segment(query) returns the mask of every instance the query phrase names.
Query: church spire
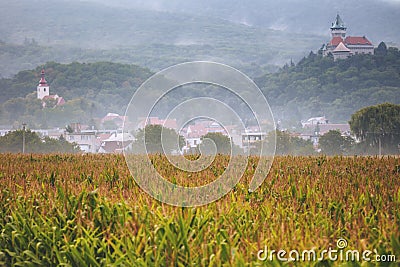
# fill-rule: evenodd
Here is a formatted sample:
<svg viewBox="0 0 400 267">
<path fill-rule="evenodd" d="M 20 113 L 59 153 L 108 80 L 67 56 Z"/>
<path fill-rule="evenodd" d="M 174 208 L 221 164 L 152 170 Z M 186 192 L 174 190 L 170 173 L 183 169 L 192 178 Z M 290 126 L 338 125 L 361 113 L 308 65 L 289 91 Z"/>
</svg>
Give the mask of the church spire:
<svg viewBox="0 0 400 267">
<path fill-rule="evenodd" d="M 47 96 L 49 96 L 49 91 L 50 89 L 45 78 L 45 71 L 46 70 L 42 69 L 41 74 L 41 78 L 37 87 L 37 97 L 38 99 L 42 99 Z"/>
<path fill-rule="evenodd" d="M 46 70 L 42 69 L 41 74 L 41 78 L 39 82 L 39 86 L 47 86 L 47 82 L 45 78 L 45 71 Z"/>
</svg>

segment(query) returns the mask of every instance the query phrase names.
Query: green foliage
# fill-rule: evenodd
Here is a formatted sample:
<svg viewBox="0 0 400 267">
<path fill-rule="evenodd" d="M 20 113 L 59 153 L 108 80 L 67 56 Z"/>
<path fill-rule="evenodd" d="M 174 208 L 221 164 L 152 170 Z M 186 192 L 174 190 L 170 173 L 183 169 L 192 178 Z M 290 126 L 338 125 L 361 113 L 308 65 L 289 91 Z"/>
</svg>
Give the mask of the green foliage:
<svg viewBox="0 0 400 267">
<path fill-rule="evenodd" d="M 328 155 L 339 155 L 348 154 L 351 152 L 354 141 L 351 137 L 346 136 L 342 136 L 340 131 L 336 130 L 330 130 L 330 131 L 326 133 L 322 136 L 319 139 L 319 149 L 320 147 L 322 153 Z"/>
<path fill-rule="evenodd" d="M 213 142 L 215 145 L 216 151 L 214 152 L 221 154 L 226 154 L 230 155 L 232 151 L 232 154 L 239 154 L 241 153 L 241 149 L 232 142 L 231 141 L 229 137 L 221 133 L 214 133 L 210 132 L 203 136 L 202 137 L 202 142 L 199 146 L 199 150 L 200 149 L 202 153 L 208 154 L 212 154 L 213 150 L 212 146 L 215 146 L 211 143 Z M 211 142 L 204 139 L 209 139 L 213 141 Z"/>
<path fill-rule="evenodd" d="M 0 115 L 5 122 L 12 124 L 16 121 L 29 121 L 32 126 L 41 127 L 61 127 L 75 121 L 83 123 L 88 123 L 96 117 L 101 117 L 110 112 L 123 113 L 131 97 L 139 85 L 151 75 L 150 71 L 137 66 L 103 62 L 83 64 L 79 63 L 63 64 L 49 62 L 32 70 L 20 72 L 11 79 L 0 79 L 0 91 L 5 93 L 0 95 L 0 105 L 5 112 Z M 50 86 L 50 93 L 63 97 L 67 102 L 61 106 L 55 106 L 54 100 L 47 101 L 45 109 L 34 93 L 40 77 L 40 72 L 42 67 L 46 69 L 46 78 Z"/>
<path fill-rule="evenodd" d="M 386 56 L 387 54 L 387 47 L 385 43 L 383 42 L 381 42 L 375 50 L 375 55 L 382 56 Z"/>
<path fill-rule="evenodd" d="M 352 131 L 366 146 L 376 150 L 380 142 L 383 149 L 383 153 L 393 153 L 397 154 L 399 152 L 400 136 L 400 105 L 398 105 L 387 103 L 363 108 L 353 114 L 349 123 Z"/>
<path fill-rule="evenodd" d="M 285 67 L 277 73 L 265 75 L 257 80 L 263 92 L 269 99 L 276 118 L 281 120 L 284 127 L 297 126 L 299 120 L 312 116 L 325 115 L 332 121 L 347 121 L 351 114 L 363 106 L 376 104 L 387 101 L 400 104 L 400 52 L 395 48 L 387 48 L 386 53 L 381 52 L 376 55 L 358 55 L 345 60 L 334 61 L 328 57 L 324 57 L 312 53 L 297 64 Z M 86 64 L 74 63 L 66 65 L 50 62 L 44 66 L 47 72 L 46 76 L 51 86 L 51 92 L 65 98 L 68 102 L 63 106 L 44 109 L 32 93 L 29 97 L 21 98 L 35 89 L 39 79 L 40 67 L 30 71 L 23 71 L 19 73 L 12 79 L 0 79 L 0 90 L 4 92 L 0 97 L 0 102 L 3 102 L 0 121 L 4 121 L 10 124 L 24 120 L 41 127 L 46 126 L 62 126 L 74 121 L 88 123 L 96 117 L 102 117 L 108 112 L 123 113 L 129 100 L 136 89 L 143 81 L 151 75 L 150 71 L 134 66 L 103 62 Z M 189 88 L 182 98 L 189 98 L 199 94 L 196 88 Z M 177 102 L 178 98 L 167 96 L 165 101 L 172 105 Z M 215 94 L 221 94 L 216 90 L 209 90 Z M 230 101 L 230 97 L 224 97 L 225 101 Z M 385 49 L 381 44 L 379 51 Z"/>
<path fill-rule="evenodd" d="M 268 133 L 266 138 L 262 141 L 262 145 L 266 147 L 267 151 L 273 151 L 272 147 L 276 139 L 276 146 L 275 155 L 314 155 L 315 151 L 312 144 L 310 140 L 305 140 L 299 137 L 294 136 L 287 132 L 276 130 L 275 133 L 275 137 L 272 132 Z M 261 142 L 255 144 L 255 147 L 251 149 L 251 153 L 256 155 L 260 153 L 261 147 Z"/>
<path fill-rule="evenodd" d="M 74 144 L 68 143 L 62 135 L 58 140 L 47 137 L 41 139 L 36 133 L 29 130 L 24 131 L 22 130 L 18 130 L 7 133 L 5 136 L 0 136 L 0 153 L 10 152 L 15 153 L 21 153 L 23 145 L 23 135 L 25 135 L 25 152 L 28 153 L 78 153 L 80 150 L 78 146 Z"/>
<path fill-rule="evenodd" d="M 122 99 L 119 98 L 125 98 L 132 95 L 132 89 L 137 87 L 152 74 L 149 70 L 133 65 L 129 65 L 106 62 L 88 63 L 80 63 L 62 64 L 53 62 L 49 62 L 32 70 L 21 71 L 11 79 L 0 79 L 0 90 L 5 93 L 0 96 L 0 104 L 12 98 L 19 97 L 23 97 L 30 93 L 36 91 L 36 87 L 40 79 L 40 72 L 43 67 L 46 71 L 46 79 L 50 86 L 50 90 L 51 94 L 57 94 L 67 100 L 83 97 L 89 100 L 101 99 L 101 94 L 107 95 L 111 93 L 118 97 L 116 103 Z"/>
<path fill-rule="evenodd" d="M 160 125 L 148 125 L 143 129 L 139 129 L 135 135 L 136 140 L 135 141 L 132 148 L 134 153 L 154 153 L 169 154 L 173 152 L 178 154 L 179 152 L 185 144 L 185 140 L 183 136 L 178 135 L 175 130 L 164 127 Z M 160 138 L 163 134 L 163 139 Z"/>
<path fill-rule="evenodd" d="M 396 48 L 389 47 L 386 53 L 379 53 L 375 55 L 356 55 L 344 60 L 333 61 L 333 59 L 312 53 L 303 59 L 295 66 L 283 68 L 278 73 L 268 74 L 256 80 L 264 93 L 270 101 L 273 110 L 277 118 L 284 122 L 300 115 L 304 119 L 311 117 L 326 115 L 331 121 L 344 122 L 357 110 L 367 105 L 373 105 L 389 101 L 398 104 L 400 103 L 400 51 Z M 294 105 L 298 112 L 293 109 Z"/>
<path fill-rule="evenodd" d="M 84 62 L 109 61 L 141 65 L 156 70 L 187 61 L 213 59 L 236 67 L 253 76 L 258 76 L 267 71 L 277 70 L 276 62 L 281 62 L 290 58 L 298 58 L 306 51 L 314 48 L 316 43 L 321 43 L 324 38 L 318 35 L 289 33 L 269 29 L 269 27 L 250 27 L 225 18 L 211 17 L 208 12 L 203 16 L 187 14 L 181 10 L 176 13 L 143 10 L 143 5 L 138 9 L 127 9 L 126 4 L 121 8 L 110 7 L 81 1 L 67 2 L 42 1 L 40 5 L 47 8 L 38 8 L 38 3 L 27 0 L 9 2 L 6 9 L 0 10 L 3 23 L 0 26 L 0 36 L 6 44 L 0 47 L 0 57 L 3 63 L 0 67 L 0 72 L 7 77 L 23 69 L 27 69 L 47 61 L 68 62 L 75 61 Z M 36 25 L 40 17 L 40 27 Z M 25 43 L 22 45 L 9 45 Z M 28 40 L 24 42 L 25 36 Z"/>
</svg>

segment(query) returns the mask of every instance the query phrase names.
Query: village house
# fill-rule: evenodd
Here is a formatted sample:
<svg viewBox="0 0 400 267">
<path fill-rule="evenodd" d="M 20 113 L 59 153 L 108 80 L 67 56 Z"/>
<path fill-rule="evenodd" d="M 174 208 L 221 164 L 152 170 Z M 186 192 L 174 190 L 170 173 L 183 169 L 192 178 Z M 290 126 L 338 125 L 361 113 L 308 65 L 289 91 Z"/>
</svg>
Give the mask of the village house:
<svg viewBox="0 0 400 267">
<path fill-rule="evenodd" d="M 311 124 L 303 125 L 304 131 L 298 136 L 305 140 L 309 140 L 313 143 L 314 147 L 317 147 L 319 142 L 319 138 L 325 134 L 332 130 L 336 130 L 340 132 L 342 136 L 351 136 L 351 134 L 350 125 L 346 123 L 344 124 L 330 123 L 319 123 L 315 124 Z"/>
<path fill-rule="evenodd" d="M 123 153 L 124 150 L 128 150 L 131 149 L 133 143 L 135 138 L 130 134 L 128 133 L 116 132 L 112 134 L 108 137 L 109 138 L 103 140 L 98 151 L 98 153 Z"/>
<path fill-rule="evenodd" d="M 72 143 L 76 143 L 83 152 L 88 153 L 95 153 L 99 150 L 96 144 L 97 132 L 94 130 L 83 130 L 87 127 L 81 127 L 83 126 L 79 123 L 74 123 L 70 125 L 70 129 L 69 133 L 67 130 L 65 138 L 68 142 Z"/>
<path fill-rule="evenodd" d="M 255 126 L 251 127 L 248 127 L 241 135 L 241 142 L 240 147 L 244 148 L 246 151 L 251 148 L 257 143 L 264 140 L 266 138 L 267 134 L 266 132 L 261 131 L 259 127 Z"/>
<path fill-rule="evenodd" d="M 325 116 L 321 116 L 323 117 L 314 117 L 310 118 L 306 121 L 301 121 L 303 128 L 311 126 L 326 124 L 328 124 L 329 121 L 327 120 Z"/>
</svg>

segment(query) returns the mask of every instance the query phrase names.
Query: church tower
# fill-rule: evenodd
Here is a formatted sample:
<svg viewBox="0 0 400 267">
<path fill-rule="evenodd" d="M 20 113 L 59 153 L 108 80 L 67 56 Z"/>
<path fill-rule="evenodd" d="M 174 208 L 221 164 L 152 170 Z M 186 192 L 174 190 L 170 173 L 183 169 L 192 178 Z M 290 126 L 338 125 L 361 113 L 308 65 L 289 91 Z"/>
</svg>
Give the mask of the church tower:
<svg viewBox="0 0 400 267">
<path fill-rule="evenodd" d="M 336 19 L 334 23 L 332 23 L 331 32 L 332 38 L 334 37 L 338 37 L 345 38 L 346 34 L 346 32 L 347 28 L 345 27 L 344 23 L 339 14 L 338 13 Z"/>
<path fill-rule="evenodd" d="M 49 96 L 49 86 L 45 78 L 45 73 L 44 69 L 42 69 L 41 74 L 41 78 L 38 86 L 37 87 L 37 97 L 38 99 L 42 99 L 46 96 Z"/>
</svg>

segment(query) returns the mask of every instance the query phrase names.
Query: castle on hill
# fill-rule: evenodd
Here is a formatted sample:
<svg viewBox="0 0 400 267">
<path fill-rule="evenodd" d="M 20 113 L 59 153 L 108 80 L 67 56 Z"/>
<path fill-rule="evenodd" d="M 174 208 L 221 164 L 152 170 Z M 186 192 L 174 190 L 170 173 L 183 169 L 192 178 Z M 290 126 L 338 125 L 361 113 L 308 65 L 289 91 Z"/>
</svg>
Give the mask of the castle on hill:
<svg viewBox="0 0 400 267">
<path fill-rule="evenodd" d="M 337 14 L 336 20 L 332 24 L 331 29 L 331 34 L 332 38 L 329 43 L 323 45 L 323 47 L 321 48 L 323 56 L 333 55 L 334 60 L 347 58 L 353 55 L 362 54 L 374 54 L 374 47 L 372 43 L 364 36 L 346 36 L 347 29 L 344 23 L 339 14 Z"/>
<path fill-rule="evenodd" d="M 46 79 L 45 78 L 45 73 L 44 69 L 42 69 L 41 74 L 41 78 L 37 87 L 37 98 L 43 101 L 43 107 L 46 106 L 45 100 L 51 99 L 56 101 L 56 105 L 63 105 L 65 102 L 65 100 L 61 97 L 56 94 L 57 95 L 50 95 L 50 87 L 47 83 Z"/>
</svg>

